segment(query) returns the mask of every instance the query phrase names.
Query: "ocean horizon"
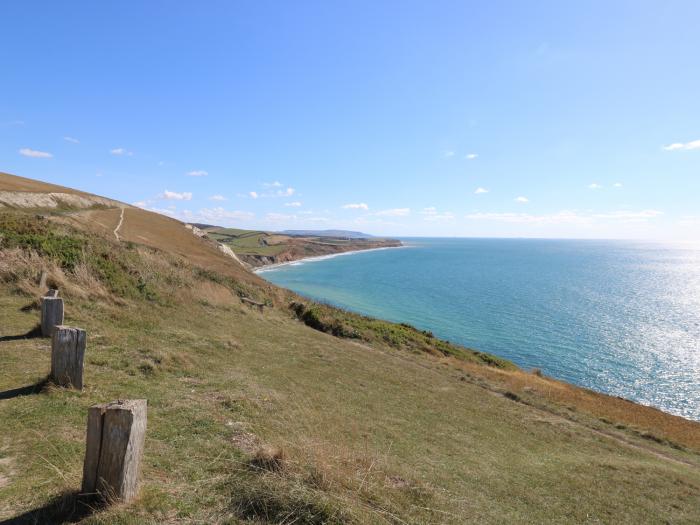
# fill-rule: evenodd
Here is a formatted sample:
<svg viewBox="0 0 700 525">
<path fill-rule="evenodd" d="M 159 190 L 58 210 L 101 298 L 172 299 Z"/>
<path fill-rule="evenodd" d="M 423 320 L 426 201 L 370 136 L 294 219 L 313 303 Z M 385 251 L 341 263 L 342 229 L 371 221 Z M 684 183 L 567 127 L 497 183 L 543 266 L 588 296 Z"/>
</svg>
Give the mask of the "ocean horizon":
<svg viewBox="0 0 700 525">
<path fill-rule="evenodd" d="M 700 246 L 688 243 L 673 244 L 641 241 L 502 238 L 405 238 L 401 238 L 405 246 L 310 258 L 261 269 L 261 277 L 312 299 L 391 321 L 409 323 L 452 342 L 507 358 L 524 369 L 539 368 L 547 375 L 608 394 L 619 396 L 694 420 L 700 419 Z"/>
</svg>

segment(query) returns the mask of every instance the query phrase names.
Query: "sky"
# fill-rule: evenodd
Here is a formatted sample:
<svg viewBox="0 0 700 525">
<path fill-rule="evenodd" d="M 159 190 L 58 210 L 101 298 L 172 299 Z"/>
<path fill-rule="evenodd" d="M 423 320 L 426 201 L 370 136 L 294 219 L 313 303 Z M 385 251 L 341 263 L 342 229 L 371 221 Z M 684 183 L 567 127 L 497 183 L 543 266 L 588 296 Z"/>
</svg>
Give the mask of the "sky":
<svg viewBox="0 0 700 525">
<path fill-rule="evenodd" d="M 380 235 L 413 236 L 620 238 L 700 241 L 700 2 L 690 1 L 411 1 L 121 1 L 27 1 L 2 3 L 0 43 L 0 170 L 114 198 L 187 221 L 265 230 L 344 228 Z"/>
</svg>

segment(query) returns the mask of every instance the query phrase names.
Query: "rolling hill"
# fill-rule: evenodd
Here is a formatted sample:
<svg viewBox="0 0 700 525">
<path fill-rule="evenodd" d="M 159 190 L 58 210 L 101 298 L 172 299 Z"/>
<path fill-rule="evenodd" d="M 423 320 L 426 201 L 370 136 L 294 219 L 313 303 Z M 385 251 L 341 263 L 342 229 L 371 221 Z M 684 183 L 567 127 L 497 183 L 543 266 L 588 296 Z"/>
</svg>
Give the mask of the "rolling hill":
<svg viewBox="0 0 700 525">
<path fill-rule="evenodd" d="M 240 259 L 253 268 L 273 264 L 278 264 L 309 257 L 314 257 L 335 254 L 353 251 L 403 246 L 398 240 L 373 237 L 344 236 L 343 233 L 354 233 L 337 230 L 329 230 L 321 233 L 309 231 L 303 234 L 300 229 L 294 233 L 256 231 L 212 226 L 202 226 L 202 230 L 211 238 L 229 247 Z"/>
<path fill-rule="evenodd" d="M 212 238 L 201 237 L 181 222 L 101 197 L 4 174 L 0 176 L 0 523 L 378 523 L 700 523 L 700 424 L 634 403 L 586 390 L 517 367 L 499 358 L 438 340 L 430 333 L 312 303 L 261 279 L 223 251 Z M 87 407 L 97 403 L 128 398 L 148 398 L 148 419 L 140 498 L 133 504 L 100 507 L 80 496 Z M 46 383 L 50 362 L 49 340 L 35 336 L 42 273 L 48 285 L 58 287 L 66 302 L 66 323 L 88 330 L 84 391 L 76 392 Z M 261 311 L 242 299 L 266 305 Z M 82 197 L 49 197 L 56 193 Z"/>
</svg>

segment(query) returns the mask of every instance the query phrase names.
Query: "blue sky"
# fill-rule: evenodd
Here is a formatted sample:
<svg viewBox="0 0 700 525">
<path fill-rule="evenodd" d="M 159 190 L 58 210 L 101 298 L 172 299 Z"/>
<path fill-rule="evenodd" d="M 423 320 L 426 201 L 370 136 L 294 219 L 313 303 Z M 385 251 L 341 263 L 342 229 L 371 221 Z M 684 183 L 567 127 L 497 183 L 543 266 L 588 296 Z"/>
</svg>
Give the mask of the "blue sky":
<svg viewBox="0 0 700 525">
<path fill-rule="evenodd" d="M 521 1 L 185 2 L 11 2 L 2 6 L 3 31 L 0 35 L 0 170 L 78 188 L 161 211 L 181 219 L 250 228 L 343 228 L 390 235 L 700 239 L 700 3 L 695 1 L 636 1 Z"/>
</svg>

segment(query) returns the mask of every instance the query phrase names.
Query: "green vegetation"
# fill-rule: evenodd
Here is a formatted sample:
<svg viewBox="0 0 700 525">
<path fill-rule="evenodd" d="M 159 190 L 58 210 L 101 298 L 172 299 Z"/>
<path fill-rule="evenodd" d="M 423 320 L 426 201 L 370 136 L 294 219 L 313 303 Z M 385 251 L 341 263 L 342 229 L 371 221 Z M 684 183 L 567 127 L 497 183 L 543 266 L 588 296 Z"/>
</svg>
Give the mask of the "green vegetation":
<svg viewBox="0 0 700 525">
<path fill-rule="evenodd" d="M 63 268 L 73 270 L 83 256 L 82 243 L 80 238 L 74 236 L 58 234 L 49 228 L 46 220 L 30 215 L 20 214 L 0 213 L 0 249 L 21 248 L 27 250 L 32 250 L 56 262 Z"/>
<path fill-rule="evenodd" d="M 317 303 L 307 304 L 300 302 L 291 302 L 290 307 L 299 319 L 312 328 L 338 337 L 359 339 L 369 344 L 386 345 L 392 348 L 412 352 L 454 357 L 460 360 L 488 365 L 503 369 L 516 369 L 514 365 L 508 361 L 492 355 L 465 348 L 434 337 L 431 332 L 419 330 L 412 326 L 404 323 L 398 324 L 360 315 L 333 307 Z"/>
<path fill-rule="evenodd" d="M 195 266 L 183 255 L 129 243 L 75 229 L 51 218 L 44 223 L 15 212 L 0 222 L 0 350 L 3 354 L 0 384 L 0 520 L 22 516 L 25 522 L 142 523 L 294 523 L 459 524 L 467 522 L 502 523 L 658 522 L 689 523 L 700 522 L 700 426 L 628 402 L 599 395 L 516 369 L 503 361 L 437 339 L 427 332 L 310 303 L 266 284 L 243 283 L 205 265 Z M 140 499 L 135 504 L 89 509 L 76 498 L 82 471 L 87 406 L 118 398 L 146 398 L 150 404 Z M 50 366 L 49 341 L 29 335 L 39 319 L 33 306 L 39 293 L 35 280 L 43 268 L 66 299 L 66 323 L 88 329 L 84 390 L 78 393 L 45 383 Z M 240 302 L 240 295 L 270 304 L 262 313 Z M 81 246 L 72 264 L 66 263 L 76 241 Z"/>
<path fill-rule="evenodd" d="M 270 236 L 270 234 L 260 231 L 241 230 L 228 228 L 220 228 L 222 229 L 208 230 L 208 235 L 215 240 L 229 246 L 236 254 L 247 255 L 276 256 L 285 250 L 284 244 L 271 245 L 267 244 L 267 240 Z"/>
</svg>

